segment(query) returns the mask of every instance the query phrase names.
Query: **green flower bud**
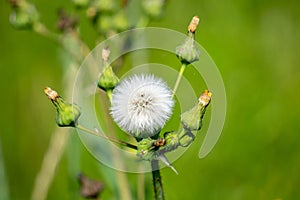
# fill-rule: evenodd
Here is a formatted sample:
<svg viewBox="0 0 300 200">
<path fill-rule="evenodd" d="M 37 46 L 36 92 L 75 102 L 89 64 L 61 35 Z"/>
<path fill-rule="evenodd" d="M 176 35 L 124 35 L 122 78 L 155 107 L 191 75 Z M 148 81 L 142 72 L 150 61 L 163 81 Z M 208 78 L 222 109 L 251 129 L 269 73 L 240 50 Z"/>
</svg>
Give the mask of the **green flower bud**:
<svg viewBox="0 0 300 200">
<path fill-rule="evenodd" d="M 165 0 L 143 0 L 142 3 L 143 8 L 145 13 L 150 17 L 155 19 L 160 18 L 163 12 L 164 7 L 165 3 Z"/>
<path fill-rule="evenodd" d="M 154 156 L 154 152 L 155 146 L 152 144 L 154 144 L 154 140 L 150 138 L 145 138 L 138 142 L 137 149 L 137 156 L 143 159 L 144 160 L 152 160 Z"/>
<path fill-rule="evenodd" d="M 194 33 L 190 32 L 189 32 L 183 44 L 178 46 L 175 51 L 177 56 L 181 62 L 185 64 L 189 64 L 199 60 L 200 54 L 199 50 L 198 49 L 195 44 L 194 35 Z"/>
<path fill-rule="evenodd" d="M 117 0 L 96 0 L 93 5 L 95 6 L 100 13 L 107 12 L 109 13 L 117 11 L 119 8 L 119 6 L 117 2 L 115 1 Z"/>
<path fill-rule="evenodd" d="M 113 28 L 119 32 L 121 32 L 127 30 L 130 26 L 130 25 L 127 18 L 126 13 L 125 14 L 124 10 L 120 10 L 117 14 L 113 16 L 113 20 L 112 22 Z"/>
<path fill-rule="evenodd" d="M 180 146 L 185 147 L 189 146 L 194 140 L 195 139 L 195 135 L 189 130 L 185 129 L 182 129 L 179 135 L 180 140 L 179 138 L 179 140 Z"/>
<path fill-rule="evenodd" d="M 111 65 L 108 64 L 108 60 L 109 58 L 110 52 L 109 48 L 104 48 L 102 51 L 102 58 L 105 64 L 105 67 L 98 81 L 98 87 L 104 90 L 105 91 L 109 90 L 113 90 L 119 81 L 119 79 L 115 74 L 112 69 Z"/>
<path fill-rule="evenodd" d="M 104 90 L 105 91 L 114 89 L 117 84 L 119 81 L 118 77 L 115 75 L 113 71 L 111 66 L 110 65 L 105 68 L 100 77 L 98 83 L 98 87 Z"/>
<path fill-rule="evenodd" d="M 162 151 L 166 152 L 171 151 L 175 149 L 179 146 L 179 141 L 178 134 L 174 132 L 166 132 L 164 135 L 165 140 L 165 144 L 162 149 Z"/>
<path fill-rule="evenodd" d="M 14 28 L 19 29 L 32 29 L 35 24 L 39 21 L 39 15 L 34 5 L 29 3 L 25 1 L 19 1 L 21 2 L 17 2 L 13 8 L 13 11 L 10 17 L 10 22 Z"/>
<path fill-rule="evenodd" d="M 96 27 L 97 27 L 97 31 L 102 34 L 108 34 L 111 30 L 112 32 L 114 28 L 112 23 L 113 19 L 114 18 L 110 15 L 104 14 L 106 15 L 97 16 Z"/>
<path fill-rule="evenodd" d="M 189 64 L 199 60 L 200 56 L 200 53 L 195 43 L 195 32 L 199 23 L 199 17 L 195 16 L 194 16 L 190 23 L 188 27 L 188 34 L 183 44 L 178 46 L 175 51 L 177 56 L 181 62 L 185 64 Z"/>
<path fill-rule="evenodd" d="M 45 93 L 52 102 L 56 108 L 57 112 L 56 122 L 58 126 L 65 127 L 70 126 L 75 127 L 77 124 L 78 119 L 81 113 L 80 110 L 79 106 L 75 105 L 76 104 L 71 104 L 64 102 L 64 100 L 59 96 L 57 92 L 48 87 L 46 87 L 44 91 Z"/>
<path fill-rule="evenodd" d="M 188 111 L 183 113 L 181 116 L 181 122 L 183 126 L 183 128 L 188 130 L 191 131 L 196 131 L 201 129 L 202 125 L 202 119 L 205 113 L 206 107 L 209 105 L 212 93 L 207 90 L 205 90 L 201 95 L 199 98 L 198 102 L 192 109 Z"/>
</svg>

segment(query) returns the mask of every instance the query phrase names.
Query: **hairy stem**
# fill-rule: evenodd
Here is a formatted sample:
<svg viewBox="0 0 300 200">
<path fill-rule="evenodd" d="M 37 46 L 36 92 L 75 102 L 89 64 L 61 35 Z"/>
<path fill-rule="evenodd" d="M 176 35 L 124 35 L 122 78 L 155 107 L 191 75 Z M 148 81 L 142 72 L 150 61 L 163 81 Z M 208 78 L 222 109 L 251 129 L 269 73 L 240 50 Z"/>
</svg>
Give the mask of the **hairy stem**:
<svg viewBox="0 0 300 200">
<path fill-rule="evenodd" d="M 176 82 L 174 86 L 172 94 L 172 98 L 173 98 L 177 90 L 182 77 L 187 65 L 186 64 L 182 64 L 182 65 L 179 72 Z"/>
<path fill-rule="evenodd" d="M 164 200 L 164 192 L 162 183 L 162 179 L 160 173 L 159 167 L 158 160 L 152 160 L 151 163 L 152 172 L 153 184 L 155 196 L 155 200 Z"/>
</svg>

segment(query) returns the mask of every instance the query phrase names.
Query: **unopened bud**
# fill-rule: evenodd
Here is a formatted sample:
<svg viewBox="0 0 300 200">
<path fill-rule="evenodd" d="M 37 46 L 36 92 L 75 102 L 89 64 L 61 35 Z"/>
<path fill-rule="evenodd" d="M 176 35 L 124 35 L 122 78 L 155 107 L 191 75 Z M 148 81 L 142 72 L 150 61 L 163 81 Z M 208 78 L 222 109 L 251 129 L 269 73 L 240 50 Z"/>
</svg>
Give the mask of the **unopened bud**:
<svg viewBox="0 0 300 200">
<path fill-rule="evenodd" d="M 179 138 L 180 146 L 185 147 L 189 146 L 194 140 L 195 138 L 195 136 L 190 130 L 186 129 L 182 129 L 180 133 L 179 134 Z"/>
<path fill-rule="evenodd" d="M 188 33 L 186 38 L 182 45 L 177 46 L 175 50 L 176 54 L 180 61 L 184 64 L 189 64 L 199 60 L 200 56 L 200 53 L 195 43 L 195 32 L 199 22 L 199 18 L 196 16 L 194 16 L 190 23 L 188 27 Z"/>
<path fill-rule="evenodd" d="M 102 50 L 102 57 L 105 66 L 103 71 L 98 81 L 98 87 L 104 90 L 105 91 L 109 90 L 113 90 L 119 81 L 119 79 L 115 74 L 112 69 L 111 65 L 108 64 L 108 63 L 110 52 L 109 48 L 107 47 Z"/>
<path fill-rule="evenodd" d="M 80 115 L 81 114 L 80 109 L 77 105 L 73 104 L 66 103 L 58 94 L 57 92 L 48 87 L 47 86 L 44 90 L 45 93 L 52 102 L 56 108 L 57 112 L 56 122 L 58 126 L 64 127 L 69 126 L 75 127 L 77 124 L 78 119 Z"/>
<path fill-rule="evenodd" d="M 209 105 L 211 96 L 212 94 L 207 90 L 205 90 L 201 95 L 199 99 L 197 104 L 190 110 L 186 112 L 184 112 L 181 116 L 181 122 L 183 126 L 183 128 L 188 130 L 191 131 L 196 131 L 201 129 L 202 125 L 202 120 L 204 116 L 206 109 L 207 106 Z"/>
<path fill-rule="evenodd" d="M 93 5 L 97 8 L 98 12 L 103 13 L 113 13 L 119 9 L 119 5 L 118 5 L 117 1 L 113 0 L 95 0 L 93 3 Z"/>
<path fill-rule="evenodd" d="M 129 29 L 127 28 L 130 28 L 130 24 L 127 18 L 126 14 L 124 10 L 121 10 L 113 16 L 112 25 L 114 29 L 118 32 L 121 32 Z"/>
<path fill-rule="evenodd" d="M 200 20 L 198 16 L 194 16 L 191 21 L 188 27 L 188 31 L 194 33 L 196 30 Z"/>
<path fill-rule="evenodd" d="M 86 16 L 94 22 L 95 19 L 96 21 L 97 12 L 97 8 L 94 6 L 89 6 L 91 7 L 87 8 L 86 12 Z"/>
<path fill-rule="evenodd" d="M 160 17 L 161 17 L 162 14 L 164 9 L 165 4 L 165 0 L 143 0 L 142 3 L 143 8 L 145 13 L 150 17 L 156 19 Z"/>
<path fill-rule="evenodd" d="M 145 138 L 138 142 L 137 149 L 137 156 L 144 160 L 152 160 L 153 158 L 155 145 L 154 147 L 154 140 L 153 140 L 150 138 Z"/>
<path fill-rule="evenodd" d="M 14 28 L 19 29 L 31 29 L 39 20 L 39 15 L 34 5 L 29 3 L 26 1 L 17 1 L 15 5 L 13 5 L 13 11 L 11 14 L 10 18 L 10 22 Z"/>
<path fill-rule="evenodd" d="M 183 44 L 178 46 L 175 51 L 178 58 L 181 62 L 185 64 L 189 64 L 199 60 L 200 54 L 200 53 L 197 47 L 196 46 L 193 33 L 189 32 Z"/>
</svg>

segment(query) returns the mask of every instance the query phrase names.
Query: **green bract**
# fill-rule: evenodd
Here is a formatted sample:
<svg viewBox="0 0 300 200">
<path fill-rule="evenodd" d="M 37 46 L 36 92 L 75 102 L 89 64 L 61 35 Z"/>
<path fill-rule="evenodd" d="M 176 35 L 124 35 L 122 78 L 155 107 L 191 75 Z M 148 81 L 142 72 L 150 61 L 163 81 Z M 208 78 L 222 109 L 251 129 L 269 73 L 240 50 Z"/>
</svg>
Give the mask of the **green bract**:
<svg viewBox="0 0 300 200">
<path fill-rule="evenodd" d="M 57 113 L 56 121 L 57 125 L 63 127 L 70 126 L 74 127 L 77 125 L 77 121 L 81 113 L 80 111 L 80 107 L 74 104 L 65 103 L 63 99 L 62 98 L 58 98 L 56 102 L 54 100 L 53 102 L 56 107 Z"/>
<path fill-rule="evenodd" d="M 183 128 L 188 130 L 191 131 L 196 131 L 201 129 L 202 123 L 202 119 L 205 113 L 206 109 L 210 102 L 211 94 L 207 89 L 204 93 L 202 93 L 197 104 L 190 110 L 185 112 L 181 115 L 181 122 L 183 126 Z"/>
<path fill-rule="evenodd" d="M 175 51 L 177 56 L 181 62 L 185 64 L 189 64 L 199 60 L 200 56 L 200 53 L 197 47 L 196 46 L 194 38 L 194 33 L 189 32 L 183 44 L 176 47 Z"/>
<path fill-rule="evenodd" d="M 109 90 L 113 90 L 119 81 L 119 79 L 115 74 L 113 71 L 111 66 L 109 64 L 104 70 L 100 76 L 99 80 L 98 81 L 98 87 L 104 90 L 105 91 Z"/>
<path fill-rule="evenodd" d="M 58 126 L 63 127 L 71 126 L 72 127 L 76 127 L 78 119 L 81 113 L 80 111 L 80 107 L 74 104 L 67 103 L 59 96 L 57 92 L 48 87 L 46 87 L 44 91 L 45 93 L 52 102 L 56 108 L 57 112 L 56 122 Z"/>
<path fill-rule="evenodd" d="M 39 14 L 36 9 L 34 5 L 29 3 L 25 1 L 20 1 L 14 8 L 14 9 L 10 17 L 10 22 L 14 28 L 19 29 L 31 29 L 39 20 Z"/>
</svg>

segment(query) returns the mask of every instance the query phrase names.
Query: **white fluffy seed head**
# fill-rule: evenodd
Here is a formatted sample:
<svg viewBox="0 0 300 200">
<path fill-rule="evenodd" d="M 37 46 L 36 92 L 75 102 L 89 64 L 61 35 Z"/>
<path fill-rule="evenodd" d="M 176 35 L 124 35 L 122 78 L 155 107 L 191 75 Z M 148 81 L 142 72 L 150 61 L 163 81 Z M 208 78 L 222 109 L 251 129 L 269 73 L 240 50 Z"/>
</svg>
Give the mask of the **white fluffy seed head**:
<svg viewBox="0 0 300 200">
<path fill-rule="evenodd" d="M 111 114 L 114 120 L 122 130 L 132 135 L 137 138 L 144 138 L 152 136 L 158 132 L 165 124 L 172 114 L 172 110 L 174 103 L 172 97 L 172 92 L 164 81 L 151 75 L 145 75 L 135 75 L 120 82 L 113 91 L 112 98 Z"/>
</svg>

